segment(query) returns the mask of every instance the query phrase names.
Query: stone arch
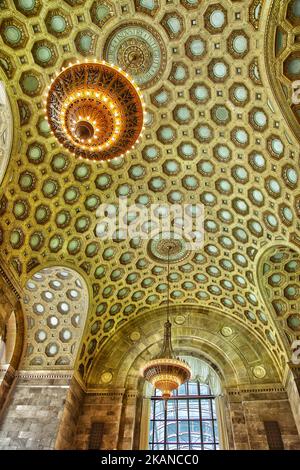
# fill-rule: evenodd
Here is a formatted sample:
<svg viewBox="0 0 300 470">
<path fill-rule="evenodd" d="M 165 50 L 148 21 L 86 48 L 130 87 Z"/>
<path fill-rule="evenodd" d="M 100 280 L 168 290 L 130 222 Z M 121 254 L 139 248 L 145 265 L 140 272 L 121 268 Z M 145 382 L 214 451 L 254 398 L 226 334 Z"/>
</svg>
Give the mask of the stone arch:
<svg viewBox="0 0 300 470">
<path fill-rule="evenodd" d="M 196 352 L 210 359 L 223 374 L 225 386 L 234 386 L 238 383 L 243 384 L 257 382 L 253 371 L 256 366 L 262 366 L 262 360 L 264 356 L 266 373 L 264 380 L 270 382 L 279 381 L 279 365 L 271 355 L 267 347 L 253 333 L 237 320 L 226 320 L 217 309 L 209 309 L 205 310 L 194 306 L 182 306 L 180 310 L 185 319 L 184 324 L 178 325 L 174 322 L 173 333 L 174 346 L 177 354 Z M 162 339 L 163 324 L 165 319 L 165 308 L 160 308 L 146 313 L 126 325 L 112 337 L 109 345 L 105 345 L 95 358 L 87 379 L 87 387 L 93 389 L 100 387 L 108 383 L 116 387 L 137 387 L 141 368 L 146 361 L 158 353 Z M 221 331 L 224 326 L 230 324 L 230 336 L 224 336 Z"/>
<path fill-rule="evenodd" d="M 289 68 L 290 62 L 296 60 L 299 67 L 299 59 L 297 50 L 290 50 L 288 37 L 292 37 L 296 33 L 298 25 L 298 18 L 294 16 L 292 5 L 298 0 L 288 0 L 284 2 L 280 0 L 270 0 L 270 2 L 262 2 L 261 6 L 262 10 L 261 19 L 261 23 L 265 25 L 264 42 L 263 53 L 259 59 L 262 66 L 261 70 L 265 76 L 282 115 L 293 134 L 295 141 L 299 140 L 299 105 L 298 101 L 299 89 L 297 82 L 298 78 L 296 73 L 289 73 Z"/>
<path fill-rule="evenodd" d="M 0 81 L 0 187 L 4 178 L 10 157 L 13 143 L 13 115 L 12 110 L 8 96 L 6 90 L 4 82 Z"/>
<path fill-rule="evenodd" d="M 22 291 L 20 286 L 5 262 L 0 255 L 0 335 L 2 342 L 2 351 L 6 349 L 5 359 L 0 367 L 0 416 L 4 408 L 9 392 L 15 381 L 15 372 L 18 370 L 23 351 L 24 337 L 24 316 L 22 306 L 20 300 Z M 7 342 L 10 343 L 8 347 Z"/>
<path fill-rule="evenodd" d="M 284 345 L 288 361 L 290 361 L 292 353 L 291 346 L 295 339 L 300 339 L 300 289 L 299 284 L 300 262 L 300 254 L 294 245 L 281 242 L 277 245 L 269 246 L 263 250 L 258 260 L 256 275 L 258 288 L 275 325 L 282 342 Z"/>
</svg>

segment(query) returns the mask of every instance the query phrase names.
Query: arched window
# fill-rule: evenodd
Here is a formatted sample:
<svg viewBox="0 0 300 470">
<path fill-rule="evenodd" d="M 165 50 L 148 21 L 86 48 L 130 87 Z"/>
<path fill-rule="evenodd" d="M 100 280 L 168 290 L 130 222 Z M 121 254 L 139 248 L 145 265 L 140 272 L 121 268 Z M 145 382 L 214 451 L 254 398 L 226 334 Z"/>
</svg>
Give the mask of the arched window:
<svg viewBox="0 0 300 470">
<path fill-rule="evenodd" d="M 155 390 L 151 400 L 149 443 L 149 450 L 219 450 L 219 437 L 216 408 L 215 400 L 215 396 L 212 392 L 210 386 L 202 383 L 198 380 L 193 380 L 182 385 L 165 404 L 159 391 Z"/>
</svg>

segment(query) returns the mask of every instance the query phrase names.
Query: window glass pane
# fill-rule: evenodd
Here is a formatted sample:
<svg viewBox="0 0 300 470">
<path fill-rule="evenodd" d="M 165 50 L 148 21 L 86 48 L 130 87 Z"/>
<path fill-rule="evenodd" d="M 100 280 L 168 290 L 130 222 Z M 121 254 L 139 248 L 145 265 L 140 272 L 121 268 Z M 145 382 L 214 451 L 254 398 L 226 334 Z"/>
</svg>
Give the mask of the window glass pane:
<svg viewBox="0 0 300 470">
<path fill-rule="evenodd" d="M 184 443 L 188 443 L 189 441 L 189 423 L 186 419 L 186 421 L 180 421 L 179 424 L 179 442 Z"/>
<path fill-rule="evenodd" d="M 214 450 L 214 445 L 212 445 L 204 444 L 203 447 L 204 450 Z"/>
<path fill-rule="evenodd" d="M 153 448 L 155 450 L 164 450 L 164 446 L 165 445 L 155 444 Z"/>
<path fill-rule="evenodd" d="M 177 450 L 177 444 L 170 444 L 168 443 L 166 447 L 167 450 Z"/>
<path fill-rule="evenodd" d="M 201 441 L 200 422 L 201 421 L 191 421 L 190 424 L 191 442 L 194 443 L 200 443 Z"/>
<path fill-rule="evenodd" d="M 149 431 L 150 437 L 150 441 L 152 441 L 153 435 L 153 422 L 154 421 L 150 420 L 150 427 Z"/>
<path fill-rule="evenodd" d="M 178 389 L 178 395 L 187 395 L 187 386 L 188 385 L 185 384 L 181 385 Z"/>
<path fill-rule="evenodd" d="M 167 441 L 176 442 L 177 438 L 177 425 L 176 421 L 172 422 L 171 421 L 169 422 L 168 420 L 167 425 Z"/>
<path fill-rule="evenodd" d="M 201 409 L 202 419 L 209 419 L 212 417 L 211 412 L 210 400 L 206 399 L 202 399 L 201 402 Z"/>
<path fill-rule="evenodd" d="M 154 442 L 163 442 L 164 440 L 164 421 L 154 421 Z"/>
<path fill-rule="evenodd" d="M 215 400 L 212 400 L 213 417 L 215 420 L 216 418 L 216 409 Z"/>
<path fill-rule="evenodd" d="M 179 399 L 181 400 L 178 400 L 178 419 L 187 419 L 188 415 L 187 414 L 187 400 L 183 399 Z"/>
<path fill-rule="evenodd" d="M 164 405 L 163 400 L 155 400 L 155 419 L 158 420 L 164 420 Z"/>
<path fill-rule="evenodd" d="M 219 442 L 219 434 L 218 430 L 217 421 L 214 421 L 214 425 L 215 437 L 216 442 Z"/>
<path fill-rule="evenodd" d="M 194 382 L 190 382 L 188 385 L 189 395 L 198 395 L 198 383 Z"/>
<path fill-rule="evenodd" d="M 203 395 L 210 395 L 210 391 L 209 386 L 205 384 L 201 384 L 200 387 L 200 394 Z"/>
<path fill-rule="evenodd" d="M 176 401 L 174 400 L 168 400 L 167 407 L 167 420 L 171 420 L 176 419 Z"/>
<path fill-rule="evenodd" d="M 189 414 L 190 412 L 189 418 L 192 419 L 200 419 L 199 414 L 199 400 L 195 399 L 190 399 L 189 402 Z"/>
<path fill-rule="evenodd" d="M 214 442 L 213 427 L 213 422 L 211 421 L 202 421 L 202 422 L 203 442 L 208 443 Z"/>
</svg>

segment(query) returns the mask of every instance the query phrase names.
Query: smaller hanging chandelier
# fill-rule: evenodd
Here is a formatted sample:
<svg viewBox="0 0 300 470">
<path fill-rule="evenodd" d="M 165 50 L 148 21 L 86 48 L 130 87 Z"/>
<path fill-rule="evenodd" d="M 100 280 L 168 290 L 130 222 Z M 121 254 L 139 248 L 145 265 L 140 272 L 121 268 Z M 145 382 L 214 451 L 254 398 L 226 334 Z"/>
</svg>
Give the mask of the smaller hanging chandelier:
<svg viewBox="0 0 300 470">
<path fill-rule="evenodd" d="M 171 329 L 171 324 L 169 320 L 169 253 L 171 248 L 171 244 L 168 248 L 168 275 L 167 282 L 168 280 L 167 303 L 167 320 L 164 325 L 164 340 L 161 352 L 156 358 L 147 362 L 143 370 L 143 377 L 153 385 L 157 389 L 161 390 L 163 399 L 167 399 L 171 397 L 173 391 L 191 378 L 191 370 L 188 364 L 175 356 L 172 346 Z"/>
</svg>

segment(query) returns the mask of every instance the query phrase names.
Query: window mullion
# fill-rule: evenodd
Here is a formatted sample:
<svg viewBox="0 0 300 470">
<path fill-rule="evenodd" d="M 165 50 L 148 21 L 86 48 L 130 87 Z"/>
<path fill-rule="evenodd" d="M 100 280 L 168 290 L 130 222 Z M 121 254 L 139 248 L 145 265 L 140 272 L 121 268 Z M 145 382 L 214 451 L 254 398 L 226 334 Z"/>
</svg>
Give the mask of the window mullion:
<svg viewBox="0 0 300 470">
<path fill-rule="evenodd" d="M 179 404 L 178 395 L 175 402 L 176 404 L 176 410 L 175 408 L 176 414 L 176 436 L 177 450 L 179 450 L 179 415 L 178 408 Z"/>
<path fill-rule="evenodd" d="M 200 429 L 201 445 L 201 450 L 203 450 L 204 446 L 203 434 L 202 421 L 202 411 L 201 402 L 201 398 L 199 395 L 199 402 L 198 400 L 199 408 L 199 413 L 200 425 Z"/>
<path fill-rule="evenodd" d="M 213 432 L 214 449 L 215 451 L 216 449 L 216 439 L 215 432 L 214 423 L 215 419 L 214 421 L 213 411 L 212 400 L 210 397 L 210 403 L 211 417 L 211 421 Z"/>
</svg>

